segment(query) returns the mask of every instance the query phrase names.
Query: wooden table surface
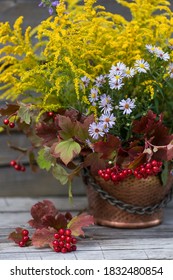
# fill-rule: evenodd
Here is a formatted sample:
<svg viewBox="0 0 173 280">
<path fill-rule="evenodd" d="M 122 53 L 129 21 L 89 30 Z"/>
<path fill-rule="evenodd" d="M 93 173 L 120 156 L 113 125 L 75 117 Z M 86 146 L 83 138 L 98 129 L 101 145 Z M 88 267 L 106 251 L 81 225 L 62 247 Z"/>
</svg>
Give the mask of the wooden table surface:
<svg viewBox="0 0 173 280">
<path fill-rule="evenodd" d="M 95 225 L 84 229 L 86 237 L 80 239 L 77 244 L 77 251 L 65 254 L 53 252 L 50 248 L 41 249 L 37 249 L 32 246 L 20 248 L 12 242 L 7 239 L 8 235 L 12 231 L 18 226 L 29 228 L 27 222 L 31 218 L 30 211 L 31 206 L 39 201 L 46 199 L 43 197 L 32 198 L 26 197 L 21 198 L 17 197 L 5 197 L 0 199 L 0 260 L 72 260 L 127 260 L 125 259 L 132 260 L 146 260 L 150 259 L 155 260 L 161 259 L 169 260 L 173 259 L 173 202 L 171 201 L 164 210 L 165 214 L 164 220 L 162 224 L 158 226 L 145 229 L 121 229 L 99 226 Z M 74 198 L 73 205 L 70 205 L 67 198 L 63 197 L 45 197 L 50 200 L 51 200 L 60 211 L 70 210 L 74 215 L 87 206 L 87 201 L 85 196 L 83 196 Z"/>
</svg>

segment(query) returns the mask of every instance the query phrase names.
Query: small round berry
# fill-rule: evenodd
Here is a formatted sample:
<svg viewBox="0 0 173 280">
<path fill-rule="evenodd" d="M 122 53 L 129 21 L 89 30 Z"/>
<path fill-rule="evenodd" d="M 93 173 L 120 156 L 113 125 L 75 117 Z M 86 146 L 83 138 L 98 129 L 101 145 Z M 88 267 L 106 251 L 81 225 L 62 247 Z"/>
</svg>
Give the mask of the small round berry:
<svg viewBox="0 0 173 280">
<path fill-rule="evenodd" d="M 29 232 L 27 229 L 23 229 L 22 232 L 23 237 L 24 236 L 28 236 Z"/>
<path fill-rule="evenodd" d="M 68 248 L 64 247 L 62 248 L 61 249 L 62 254 L 63 253 L 67 253 L 67 249 Z"/>
<path fill-rule="evenodd" d="M 65 246 L 68 250 L 69 249 L 71 248 L 71 244 L 70 243 L 66 243 Z"/>
<path fill-rule="evenodd" d="M 60 235 L 57 233 L 55 233 L 54 236 L 55 239 L 59 239 Z"/>
<path fill-rule="evenodd" d="M 14 122 L 10 122 L 9 124 L 10 128 L 14 128 L 15 127 L 15 123 Z"/>
<path fill-rule="evenodd" d="M 47 113 L 49 117 L 53 117 L 54 116 L 54 112 L 51 112 L 51 111 Z"/>
<path fill-rule="evenodd" d="M 65 232 L 66 237 L 67 236 L 71 236 L 71 230 L 70 229 L 66 229 Z"/>
<path fill-rule="evenodd" d="M 18 171 L 22 170 L 21 169 L 21 165 L 19 164 L 17 164 L 13 167 Z"/>
<path fill-rule="evenodd" d="M 72 238 L 71 242 L 72 244 L 76 244 L 77 243 L 77 239 L 76 238 Z"/>
<path fill-rule="evenodd" d="M 25 243 L 29 240 L 29 236 L 23 236 L 22 241 L 26 242 Z"/>
<path fill-rule="evenodd" d="M 76 251 L 77 247 L 76 245 L 72 245 L 71 248 L 72 251 Z"/>
<path fill-rule="evenodd" d="M 9 119 L 4 119 L 3 122 L 6 126 L 7 125 L 9 124 Z"/>
<path fill-rule="evenodd" d="M 11 166 L 15 166 L 16 165 L 16 161 L 15 160 L 11 160 L 10 163 Z"/>
<path fill-rule="evenodd" d="M 65 231 L 64 229 L 60 228 L 58 232 L 60 235 L 64 235 Z"/>
<path fill-rule="evenodd" d="M 105 173 L 104 176 L 104 180 L 106 181 L 110 180 L 110 175 L 107 173 Z"/>
<path fill-rule="evenodd" d="M 56 246 L 54 247 L 59 246 L 59 241 L 57 239 L 52 242 L 53 246 Z"/>
<path fill-rule="evenodd" d="M 72 239 L 70 236 L 66 236 L 65 242 L 66 241 L 68 243 L 70 243 Z"/>
<path fill-rule="evenodd" d="M 55 246 L 54 249 L 55 252 L 61 252 L 61 248 L 59 246 Z"/>
<path fill-rule="evenodd" d="M 60 238 L 61 241 L 64 241 L 66 239 L 65 235 L 61 235 Z"/>
<path fill-rule="evenodd" d="M 24 241 L 20 241 L 19 244 L 20 247 L 24 247 L 25 246 L 25 242 Z"/>
<path fill-rule="evenodd" d="M 64 247 L 64 242 L 63 241 L 59 241 L 59 247 L 62 247 L 60 248 Z"/>
<path fill-rule="evenodd" d="M 157 161 L 156 160 L 152 160 L 151 165 L 153 166 L 157 166 Z"/>
</svg>

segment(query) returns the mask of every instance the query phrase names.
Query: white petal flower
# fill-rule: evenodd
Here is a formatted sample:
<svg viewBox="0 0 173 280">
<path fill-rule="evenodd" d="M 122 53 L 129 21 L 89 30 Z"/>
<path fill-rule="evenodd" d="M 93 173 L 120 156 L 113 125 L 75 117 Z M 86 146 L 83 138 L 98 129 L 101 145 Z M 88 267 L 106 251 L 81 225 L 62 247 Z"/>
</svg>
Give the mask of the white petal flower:
<svg viewBox="0 0 173 280">
<path fill-rule="evenodd" d="M 104 123 L 102 124 L 105 125 L 110 128 L 112 128 L 115 124 L 116 117 L 112 114 L 102 114 L 99 120 Z"/>
<path fill-rule="evenodd" d="M 128 97 L 125 101 L 124 99 L 119 102 L 119 109 L 122 110 L 123 110 L 123 114 L 129 114 L 133 111 L 131 110 L 137 106 L 134 104 L 134 100 L 132 100 L 129 98 Z"/>
<path fill-rule="evenodd" d="M 94 102 L 98 100 L 98 89 L 97 88 L 93 88 L 92 87 L 91 92 L 89 96 L 89 101 L 94 104 L 96 103 Z"/>
<path fill-rule="evenodd" d="M 92 138 L 96 140 L 100 137 L 103 137 L 105 133 L 104 130 L 103 124 L 102 123 L 98 123 L 92 122 L 94 123 L 90 124 L 88 132 L 89 132 L 89 134 Z"/>
<path fill-rule="evenodd" d="M 155 54 L 156 54 L 157 57 L 165 61 L 168 61 L 170 59 L 170 55 L 167 53 L 163 52 L 163 50 L 159 49 L 158 49 Z"/>
<path fill-rule="evenodd" d="M 122 81 L 122 79 L 118 79 L 115 77 L 111 78 L 109 81 L 109 85 L 111 89 L 116 89 L 120 90 L 124 84 Z"/>
<path fill-rule="evenodd" d="M 130 78 L 134 76 L 135 75 L 135 71 L 134 68 L 125 67 L 127 68 L 124 70 L 124 73 L 125 77 Z"/>
<path fill-rule="evenodd" d="M 95 83 L 95 84 L 98 88 L 103 86 L 103 85 L 106 81 L 106 75 L 101 75 L 97 77 L 96 76 Z"/>
<path fill-rule="evenodd" d="M 136 69 L 139 73 L 147 73 L 147 70 L 151 69 L 150 68 L 149 63 L 147 62 L 143 59 L 139 60 L 136 60 L 135 65 L 134 65 Z"/>
<path fill-rule="evenodd" d="M 88 77 L 84 76 L 82 78 L 81 76 L 81 81 L 82 81 L 85 87 L 87 87 L 89 85 L 90 79 Z"/>
</svg>

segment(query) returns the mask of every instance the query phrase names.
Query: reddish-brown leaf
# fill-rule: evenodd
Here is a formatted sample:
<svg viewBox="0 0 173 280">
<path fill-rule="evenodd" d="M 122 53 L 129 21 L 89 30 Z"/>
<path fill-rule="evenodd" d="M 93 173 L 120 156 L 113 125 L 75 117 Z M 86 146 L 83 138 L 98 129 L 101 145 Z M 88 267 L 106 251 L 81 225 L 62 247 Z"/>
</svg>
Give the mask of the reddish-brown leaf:
<svg viewBox="0 0 173 280">
<path fill-rule="evenodd" d="M 37 229 L 34 233 L 32 237 L 32 245 L 38 248 L 50 247 L 53 248 L 52 241 L 53 243 L 54 238 L 54 234 L 56 231 L 55 229 L 51 228 L 43 228 L 41 229 Z"/>
<path fill-rule="evenodd" d="M 83 213 L 79 215 L 72 218 L 72 219 L 68 224 L 68 228 L 70 228 L 72 232 L 73 235 L 76 236 L 85 236 L 84 231 L 83 232 L 82 228 L 87 227 L 94 224 L 94 220 L 93 216 L 87 214 L 87 213 Z"/>
<path fill-rule="evenodd" d="M 6 108 L 1 108 L 0 111 L 0 115 L 3 116 L 9 116 L 17 112 L 19 108 L 19 105 L 15 104 L 8 104 L 7 103 Z"/>
<path fill-rule="evenodd" d="M 8 237 L 8 239 L 12 240 L 13 241 L 17 244 L 22 240 L 22 230 L 24 229 L 19 227 L 14 230 L 16 231 L 11 232 Z"/>
<path fill-rule="evenodd" d="M 109 160 L 114 158 L 117 152 L 120 147 L 120 140 L 119 138 L 109 134 L 107 137 L 106 141 L 100 141 L 95 143 L 94 146 L 94 150 L 99 153 L 102 153 L 102 158 L 105 159 L 109 159 Z"/>
<path fill-rule="evenodd" d="M 40 229 L 44 227 L 45 227 L 43 221 L 45 217 L 45 216 L 49 215 L 52 216 L 56 216 L 58 213 L 58 211 L 52 202 L 48 200 L 43 200 L 43 202 L 39 202 L 32 206 L 31 211 L 31 216 L 34 218 L 29 221 L 28 220 L 29 225 L 35 228 L 39 228 Z"/>
</svg>

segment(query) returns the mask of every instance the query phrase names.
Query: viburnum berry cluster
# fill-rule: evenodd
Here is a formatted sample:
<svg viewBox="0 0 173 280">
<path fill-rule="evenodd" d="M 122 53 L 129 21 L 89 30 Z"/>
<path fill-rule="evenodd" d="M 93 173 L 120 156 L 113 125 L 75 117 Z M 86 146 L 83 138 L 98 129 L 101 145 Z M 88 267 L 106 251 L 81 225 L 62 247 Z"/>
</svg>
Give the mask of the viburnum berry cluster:
<svg viewBox="0 0 173 280">
<path fill-rule="evenodd" d="M 98 170 L 98 175 L 106 181 L 107 181 L 111 180 L 112 182 L 117 183 L 124 180 L 125 179 L 129 176 L 133 175 L 134 176 L 138 179 L 146 178 L 149 176 L 154 176 L 161 172 L 162 164 L 162 162 L 160 161 L 153 160 L 136 167 L 135 169 L 121 168 L 117 165 L 114 166 L 110 168 Z"/>
<path fill-rule="evenodd" d="M 11 121 L 7 118 L 6 117 L 3 121 L 4 125 L 6 125 L 7 127 L 7 124 L 10 128 L 14 128 L 15 127 L 15 123 Z"/>
<path fill-rule="evenodd" d="M 60 228 L 57 233 L 54 234 L 54 238 L 55 238 L 52 243 L 53 244 L 53 248 L 55 252 L 67 253 L 68 252 L 76 251 L 77 247 L 75 244 L 77 243 L 77 239 L 73 236 L 71 231 L 70 229 L 66 229 Z"/>
<path fill-rule="evenodd" d="M 13 168 L 17 171 L 20 171 L 25 172 L 26 170 L 25 166 L 21 164 L 14 160 L 11 160 L 10 162 L 10 166 L 15 167 Z"/>
<path fill-rule="evenodd" d="M 29 231 L 27 229 L 23 229 L 21 233 L 22 237 L 22 239 L 18 242 L 20 243 L 18 243 L 20 247 L 29 246 L 31 241 L 31 239 L 29 237 Z"/>
</svg>

